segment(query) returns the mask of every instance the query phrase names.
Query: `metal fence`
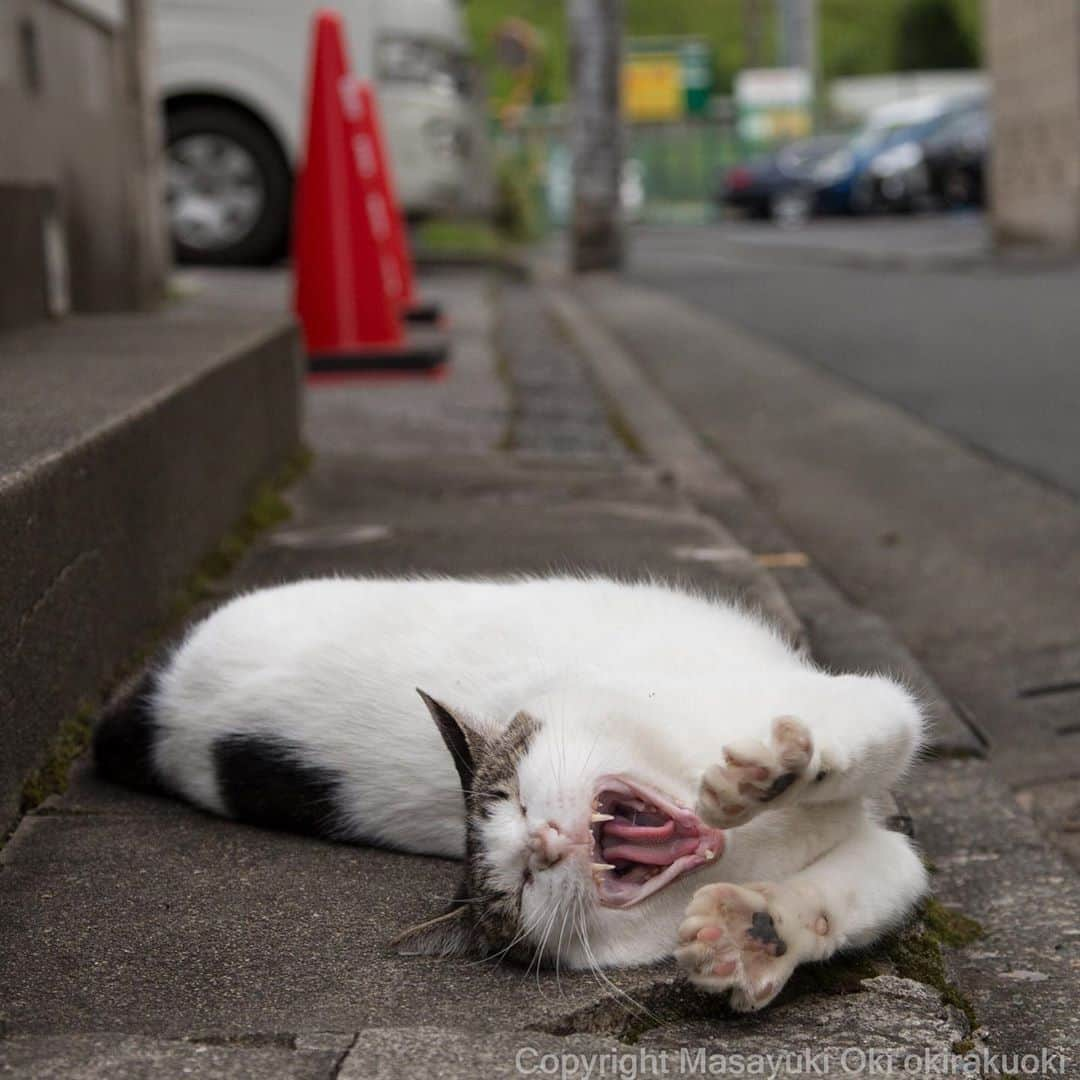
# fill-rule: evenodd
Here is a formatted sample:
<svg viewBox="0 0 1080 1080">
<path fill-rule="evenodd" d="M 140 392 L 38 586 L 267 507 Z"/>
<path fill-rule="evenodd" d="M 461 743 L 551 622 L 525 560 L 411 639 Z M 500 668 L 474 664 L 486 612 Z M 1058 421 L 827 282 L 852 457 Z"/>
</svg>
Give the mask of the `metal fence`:
<svg viewBox="0 0 1080 1080">
<path fill-rule="evenodd" d="M 738 160 L 741 155 L 737 139 L 730 126 L 704 122 L 681 122 L 669 124 L 634 125 L 629 129 L 627 152 L 629 160 L 640 163 L 646 214 L 674 206 L 701 206 L 710 203 L 716 187 L 718 173 Z"/>
<path fill-rule="evenodd" d="M 646 221 L 704 218 L 710 214 L 720 172 L 746 156 L 730 121 L 688 120 L 676 122 L 628 125 L 627 133 L 627 163 L 624 181 L 624 203 L 630 216 Z M 560 117 L 529 117 L 511 128 L 497 127 L 493 135 L 502 174 L 514 176 L 518 188 L 527 192 L 532 205 L 530 212 L 541 227 L 565 223 L 570 211 L 570 159 L 565 126 Z"/>
</svg>

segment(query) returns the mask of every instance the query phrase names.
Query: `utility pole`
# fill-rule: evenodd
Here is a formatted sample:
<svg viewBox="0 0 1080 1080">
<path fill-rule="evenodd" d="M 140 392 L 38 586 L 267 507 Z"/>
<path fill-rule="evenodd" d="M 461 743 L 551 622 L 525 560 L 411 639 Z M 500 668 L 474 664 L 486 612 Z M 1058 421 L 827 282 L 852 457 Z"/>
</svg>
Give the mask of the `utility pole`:
<svg viewBox="0 0 1080 1080">
<path fill-rule="evenodd" d="M 132 300 L 134 308 L 152 308 L 163 299 L 169 262 L 166 225 L 164 220 L 163 145 L 153 43 L 153 0 L 124 0 L 126 117 L 130 162 L 128 181 L 129 222 L 132 259 Z"/>
<path fill-rule="evenodd" d="M 765 66 L 764 45 L 764 18 L 765 14 L 763 0 L 742 0 L 742 20 L 744 59 L 744 67 L 757 68 Z"/>
<path fill-rule="evenodd" d="M 571 138 L 573 189 L 573 209 L 571 239 L 571 268 L 576 272 L 619 269 L 623 259 L 620 191 L 623 157 L 623 138 L 620 102 L 623 12 L 623 0 L 569 0 L 567 10 L 571 45 L 572 120 Z"/>
<path fill-rule="evenodd" d="M 777 0 L 780 46 L 779 50 L 781 66 L 802 68 L 808 73 L 812 85 L 813 102 L 816 108 L 819 86 L 818 0 Z"/>
</svg>

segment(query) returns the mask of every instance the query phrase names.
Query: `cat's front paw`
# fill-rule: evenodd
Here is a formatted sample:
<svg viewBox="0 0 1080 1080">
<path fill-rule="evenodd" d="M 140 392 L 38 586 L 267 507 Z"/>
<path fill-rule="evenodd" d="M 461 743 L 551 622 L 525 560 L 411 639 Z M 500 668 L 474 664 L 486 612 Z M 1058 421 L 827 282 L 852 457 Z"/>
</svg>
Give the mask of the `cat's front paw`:
<svg viewBox="0 0 1080 1080">
<path fill-rule="evenodd" d="M 796 786 L 808 777 L 814 749 L 812 736 L 804 724 L 794 716 L 782 716 L 773 721 L 768 742 L 748 740 L 726 745 L 723 752 L 724 762 L 709 767 L 702 778 L 699 789 L 697 813 L 707 824 L 720 828 L 731 828 L 745 823 L 786 793 L 791 797 Z"/>
<path fill-rule="evenodd" d="M 678 933 L 677 961 L 694 985 L 711 992 L 731 991 L 730 1004 L 736 1011 L 754 1011 L 768 1004 L 782 989 L 799 961 L 798 935 L 802 932 L 775 901 L 775 887 L 768 885 L 739 886 L 724 883 L 704 886 L 693 897 Z"/>
</svg>

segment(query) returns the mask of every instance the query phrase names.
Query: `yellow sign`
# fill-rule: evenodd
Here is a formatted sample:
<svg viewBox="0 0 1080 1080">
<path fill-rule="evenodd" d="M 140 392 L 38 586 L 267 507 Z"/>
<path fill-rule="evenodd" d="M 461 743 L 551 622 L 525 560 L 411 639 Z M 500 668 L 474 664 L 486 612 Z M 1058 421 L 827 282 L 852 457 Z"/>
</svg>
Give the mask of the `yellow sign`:
<svg viewBox="0 0 1080 1080">
<path fill-rule="evenodd" d="M 631 55 L 625 59 L 622 70 L 622 87 L 624 110 L 629 120 L 640 121 L 674 120 L 683 117 L 685 99 L 680 58 L 676 53 L 656 53 L 644 55 Z"/>
</svg>

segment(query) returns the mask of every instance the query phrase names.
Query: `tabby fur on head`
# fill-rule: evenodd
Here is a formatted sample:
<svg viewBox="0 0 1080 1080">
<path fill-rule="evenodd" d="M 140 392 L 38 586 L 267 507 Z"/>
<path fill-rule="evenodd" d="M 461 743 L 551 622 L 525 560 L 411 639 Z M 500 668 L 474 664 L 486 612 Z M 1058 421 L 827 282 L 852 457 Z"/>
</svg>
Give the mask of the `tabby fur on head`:
<svg viewBox="0 0 1080 1080">
<path fill-rule="evenodd" d="M 489 954 L 497 950 L 517 960 L 531 960 L 534 947 L 520 935 L 522 890 L 503 887 L 497 883 L 480 834 L 479 824 L 490 817 L 496 803 L 505 802 L 520 804 L 518 769 L 541 723 L 526 712 L 518 712 L 502 732 L 491 731 L 460 712 L 455 713 L 418 689 L 451 755 L 460 778 L 466 807 L 464 877 L 448 913 L 405 931 L 395 941 L 408 948 L 410 940 L 423 946 L 419 951 L 451 955 L 465 953 Z"/>
</svg>

